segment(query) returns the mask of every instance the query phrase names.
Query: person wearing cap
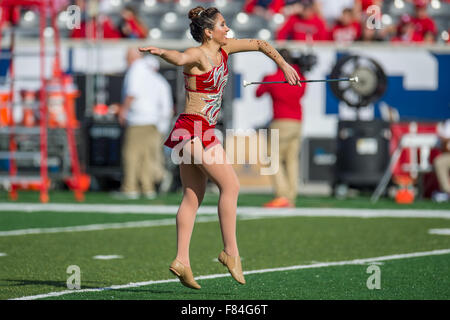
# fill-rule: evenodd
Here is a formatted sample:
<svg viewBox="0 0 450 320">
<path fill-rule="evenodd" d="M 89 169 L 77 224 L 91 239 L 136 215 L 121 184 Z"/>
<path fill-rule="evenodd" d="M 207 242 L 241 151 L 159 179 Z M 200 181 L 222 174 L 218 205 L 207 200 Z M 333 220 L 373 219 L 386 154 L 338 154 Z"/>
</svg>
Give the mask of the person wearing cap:
<svg viewBox="0 0 450 320">
<path fill-rule="evenodd" d="M 414 0 L 415 10 L 415 14 L 412 19 L 413 23 L 414 23 L 416 32 L 420 34 L 423 39 L 428 39 L 429 42 L 434 42 L 437 34 L 437 28 L 435 23 L 433 19 L 428 16 L 427 9 L 427 1 L 423 0 Z"/>
<path fill-rule="evenodd" d="M 161 158 L 163 158 L 161 145 L 162 135 L 168 132 L 173 111 L 173 100 L 170 85 L 159 72 L 159 61 L 153 56 L 142 57 L 141 53 L 135 48 L 129 48 L 127 54 L 127 62 L 129 66 L 124 78 L 123 93 L 124 99 L 119 111 L 118 117 L 119 123 L 125 127 L 124 143 L 122 153 L 124 176 L 121 192 L 117 195 L 124 199 L 138 199 L 141 192 L 145 198 L 152 199 L 156 197 L 156 184 L 161 181 L 164 175 Z"/>
</svg>

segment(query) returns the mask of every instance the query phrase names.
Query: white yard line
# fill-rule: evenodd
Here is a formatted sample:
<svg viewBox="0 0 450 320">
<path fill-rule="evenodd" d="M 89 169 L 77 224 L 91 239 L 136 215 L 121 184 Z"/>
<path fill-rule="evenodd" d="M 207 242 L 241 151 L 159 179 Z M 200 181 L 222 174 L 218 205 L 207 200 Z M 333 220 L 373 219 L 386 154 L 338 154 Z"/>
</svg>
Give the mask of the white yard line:
<svg viewBox="0 0 450 320">
<path fill-rule="evenodd" d="M 150 220 L 114 223 L 96 224 L 76 226 L 64 227 L 42 228 L 19 229 L 17 230 L 0 231 L 0 237 L 5 236 L 16 236 L 36 234 L 61 233 L 68 232 L 96 231 L 113 229 L 134 228 L 146 227 L 163 226 L 175 225 L 175 218 L 171 218 L 169 219 Z M 216 221 L 218 217 L 212 216 L 210 217 L 207 216 L 203 217 L 198 217 L 196 222 L 203 222 Z"/>
<path fill-rule="evenodd" d="M 429 230 L 429 234 L 442 235 L 450 235 L 450 229 L 448 228 L 442 228 L 438 229 L 431 229 Z"/>
<path fill-rule="evenodd" d="M 359 209 L 325 208 L 285 208 L 273 209 L 257 207 L 238 207 L 237 214 L 240 220 L 249 220 L 267 218 L 296 217 L 337 217 L 360 218 L 429 218 L 450 219 L 450 210 L 424 210 L 402 209 L 395 210 L 389 209 Z M 62 212 L 86 212 L 93 213 L 122 214 L 138 213 L 139 214 L 171 214 L 176 215 L 179 206 L 149 205 L 114 205 L 96 204 L 92 205 L 80 204 L 63 205 L 61 204 L 30 204 L 8 203 L 6 204 L 0 204 L 0 216 L 2 211 L 41 212 L 41 211 Z M 113 229 L 166 226 L 175 224 L 175 218 L 169 218 L 167 219 L 98 224 L 64 227 L 40 228 L 33 228 L 3 231 L 0 231 L 0 237 L 5 236 L 16 236 L 25 235 L 70 232 L 93 231 Z M 197 222 L 208 222 L 217 220 L 217 207 L 213 206 L 204 206 L 199 208 Z"/>
<path fill-rule="evenodd" d="M 92 258 L 98 260 L 108 260 L 117 259 L 121 259 L 124 257 L 120 255 L 95 255 L 97 256 L 93 256 Z"/>
<path fill-rule="evenodd" d="M 383 256 L 370 258 L 366 258 L 342 261 L 318 263 L 307 265 L 298 265 L 285 267 L 264 269 L 248 271 L 243 272 L 245 275 L 262 273 L 286 271 L 337 266 L 361 264 L 373 263 L 383 261 L 403 259 L 428 256 L 450 254 L 450 249 L 442 249 L 440 250 L 436 250 L 424 252 L 420 252 Z M 167 280 L 153 280 L 135 283 L 131 283 L 123 285 L 114 285 L 109 287 L 89 289 L 71 290 L 67 290 L 23 297 L 12 299 L 13 300 L 30 300 L 41 299 L 60 296 L 68 294 L 92 292 L 98 292 L 108 290 L 114 290 L 145 286 L 154 284 L 158 284 L 174 282 L 178 282 L 178 279 L 169 279 Z M 203 280 L 220 278 L 230 276 L 227 272 L 226 274 L 217 274 L 201 276 L 194 278 L 197 280 Z"/>
<path fill-rule="evenodd" d="M 388 217 L 411 218 L 437 218 L 450 219 L 450 210 L 433 210 L 411 209 L 375 209 L 343 208 L 276 208 L 250 207 L 240 206 L 237 210 L 238 215 L 262 217 L 271 216 L 297 216 L 350 217 L 367 218 Z M 41 212 L 39 211 L 56 212 L 84 212 L 95 213 L 118 214 L 176 214 L 178 209 L 178 205 L 133 205 L 99 204 L 38 204 L 16 203 L 0 203 L 0 211 Z M 201 206 L 198 211 L 198 215 L 209 214 L 217 214 L 217 206 Z"/>
</svg>

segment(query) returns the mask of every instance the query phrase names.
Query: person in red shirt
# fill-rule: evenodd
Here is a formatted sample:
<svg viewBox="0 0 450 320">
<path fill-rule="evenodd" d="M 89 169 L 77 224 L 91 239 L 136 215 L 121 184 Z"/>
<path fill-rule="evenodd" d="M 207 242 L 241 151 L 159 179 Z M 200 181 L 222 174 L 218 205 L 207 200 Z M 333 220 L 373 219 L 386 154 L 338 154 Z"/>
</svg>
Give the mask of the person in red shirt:
<svg viewBox="0 0 450 320">
<path fill-rule="evenodd" d="M 277 40 L 312 40 L 317 41 L 324 40 L 328 40 L 328 33 L 326 28 L 326 24 L 315 12 L 315 8 L 313 4 L 304 4 L 300 14 L 290 16 L 282 27 L 278 31 L 276 37 Z"/>
<path fill-rule="evenodd" d="M 276 13 L 279 13 L 285 4 L 285 0 L 246 0 L 243 6 L 243 11 L 249 14 L 253 14 L 264 17 L 264 18 L 269 19 Z"/>
<path fill-rule="evenodd" d="M 279 129 L 279 150 L 278 159 L 276 159 L 277 155 L 271 155 L 273 161 L 278 161 L 279 165 L 279 169 L 272 177 L 275 194 L 275 198 L 271 201 L 265 204 L 265 207 L 294 207 L 298 189 L 299 167 L 299 156 L 301 141 L 302 107 L 300 101 L 305 93 L 306 86 L 291 86 L 288 84 L 260 84 L 256 91 L 256 96 L 260 97 L 265 94 L 270 94 L 273 104 L 273 118 L 270 125 L 270 130 Z M 281 48 L 280 53 L 287 62 L 295 68 L 302 81 L 306 78 L 301 74 L 299 66 L 293 64 L 293 60 L 288 50 Z M 284 73 L 279 67 L 274 74 L 266 75 L 263 79 L 264 82 L 277 81 L 284 81 Z M 271 150 L 270 145 L 267 150 Z"/>
<path fill-rule="evenodd" d="M 349 8 L 344 9 L 340 18 L 333 27 L 330 32 L 330 40 L 341 42 L 352 42 L 357 40 L 361 35 L 361 27 L 360 23 L 355 20 L 353 14 L 353 9 Z"/>
<path fill-rule="evenodd" d="M 391 42 L 422 42 L 423 38 L 422 34 L 416 31 L 415 25 L 412 19 L 409 15 L 405 14 L 401 16 L 401 18 L 397 27 L 397 35 L 391 39 Z"/>
<path fill-rule="evenodd" d="M 82 21 L 80 24 L 80 28 L 74 28 L 70 34 L 70 38 L 77 39 L 82 38 L 86 38 L 95 39 L 99 36 L 101 38 L 109 39 L 114 38 L 121 38 L 121 34 L 115 27 L 111 20 L 106 16 L 98 16 L 86 21 Z M 101 24 L 102 28 L 102 34 L 98 35 L 98 25 Z"/>
<path fill-rule="evenodd" d="M 383 0 L 355 0 L 355 6 L 359 7 L 362 12 L 365 12 L 370 6 L 375 5 L 379 6 L 381 8 L 383 4 Z"/>
<path fill-rule="evenodd" d="M 355 14 L 358 20 L 362 21 L 366 20 L 369 16 L 373 15 L 375 13 L 372 11 L 368 11 L 368 7 L 369 8 L 374 5 L 378 6 L 380 10 L 380 15 L 382 14 L 383 4 L 383 0 L 355 0 L 355 6 L 354 8 Z"/>
<path fill-rule="evenodd" d="M 121 12 L 121 21 L 119 24 L 119 29 L 121 34 L 123 38 L 134 38 L 143 39 L 147 38 L 148 29 L 146 25 L 141 20 L 138 16 L 135 8 L 130 5 L 126 5 Z"/>
<path fill-rule="evenodd" d="M 20 15 L 21 13 L 20 8 L 21 7 L 18 6 L 14 7 L 0 7 L 0 22 L 2 27 L 9 27 L 12 25 L 17 25 L 20 19 Z"/>
<path fill-rule="evenodd" d="M 423 39 L 426 38 L 430 41 L 430 36 L 431 34 L 431 39 L 434 43 L 435 38 L 437 34 L 437 30 L 435 22 L 428 16 L 427 11 L 427 2 L 424 0 L 415 0 L 415 15 L 412 20 L 415 26 L 416 32 L 420 34 Z"/>
<path fill-rule="evenodd" d="M 104 15 L 96 15 L 92 17 L 88 17 L 88 8 L 86 0 L 76 0 L 75 5 L 80 8 L 81 14 L 81 22 L 79 27 L 73 29 L 70 35 L 70 38 L 77 39 L 83 38 L 96 39 L 97 37 L 104 38 L 121 38 L 121 34 L 119 32 L 115 27 L 112 21 L 108 16 Z M 100 25 L 101 27 L 101 32 L 97 32 Z"/>
</svg>

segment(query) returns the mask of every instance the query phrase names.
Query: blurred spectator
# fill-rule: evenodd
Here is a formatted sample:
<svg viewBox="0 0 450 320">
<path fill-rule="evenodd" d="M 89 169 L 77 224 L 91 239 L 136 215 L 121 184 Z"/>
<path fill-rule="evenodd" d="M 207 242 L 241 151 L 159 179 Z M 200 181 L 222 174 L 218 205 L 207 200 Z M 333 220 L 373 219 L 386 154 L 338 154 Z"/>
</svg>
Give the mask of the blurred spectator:
<svg viewBox="0 0 450 320">
<path fill-rule="evenodd" d="M 429 41 L 434 42 L 437 34 L 437 30 L 435 22 L 428 16 L 427 9 L 427 2 L 424 0 L 415 0 L 415 15 L 412 20 L 415 26 L 415 30 L 420 34 L 423 39 L 427 39 Z"/>
<path fill-rule="evenodd" d="M 388 32 L 387 28 L 381 29 L 377 29 L 373 27 L 370 23 L 368 25 L 367 21 L 363 21 L 361 24 L 361 35 L 357 41 L 368 42 L 374 42 L 385 41 L 386 39 L 386 35 Z"/>
<path fill-rule="evenodd" d="M 281 11 L 284 16 L 288 17 L 292 15 L 300 14 L 301 13 L 303 9 L 302 0 L 285 0 L 285 3 Z"/>
<path fill-rule="evenodd" d="M 407 14 L 403 14 L 397 26 L 397 32 L 396 36 L 391 39 L 392 42 L 422 42 L 423 38 L 422 34 L 416 31 L 416 28 L 412 18 Z"/>
<path fill-rule="evenodd" d="M 99 15 L 98 8 L 93 7 L 89 10 L 92 12 L 88 12 L 87 4 L 86 0 L 76 0 L 75 5 L 79 6 L 81 13 L 81 19 L 80 28 L 73 29 L 70 35 L 71 38 L 87 38 L 94 39 L 98 37 L 101 38 L 120 38 L 121 36 L 120 32 L 116 29 L 112 21 L 108 16 L 104 15 Z"/>
<path fill-rule="evenodd" d="M 321 16 L 330 24 L 332 24 L 341 17 L 343 10 L 347 8 L 353 10 L 355 5 L 355 0 L 316 0 L 317 5 L 319 8 Z"/>
<path fill-rule="evenodd" d="M 143 39 L 147 38 L 148 30 L 147 26 L 143 22 L 139 17 L 135 8 L 130 5 L 126 5 L 121 12 L 121 20 L 118 28 L 123 38 L 138 38 Z"/>
<path fill-rule="evenodd" d="M 10 7 L 4 10 L 0 8 L 1 18 L 0 24 L 1 23 L 2 23 L 2 27 L 8 27 L 12 25 L 16 25 L 19 22 L 20 18 L 20 7 Z"/>
<path fill-rule="evenodd" d="M 361 22 L 361 23 L 366 22 L 369 17 L 370 17 L 377 12 L 375 12 L 370 10 L 368 12 L 368 8 L 372 6 L 378 6 L 379 10 L 379 16 L 375 18 L 381 19 L 383 6 L 383 0 L 355 0 L 355 4 L 354 8 L 355 18 Z"/>
<path fill-rule="evenodd" d="M 156 198 L 156 184 L 162 181 L 166 173 L 163 166 L 162 143 L 162 135 L 168 132 L 173 109 L 173 101 L 170 86 L 166 79 L 159 72 L 159 61 L 154 57 L 150 55 L 143 57 L 136 48 L 129 48 L 127 55 L 128 70 L 125 75 L 123 87 L 123 102 L 119 110 L 118 118 L 121 125 L 125 125 L 124 143 L 122 151 L 124 175 L 121 193 L 115 195 L 123 199 L 138 199 L 141 191 L 144 197 L 151 199 Z"/>
<path fill-rule="evenodd" d="M 423 38 L 423 42 L 428 43 L 432 43 L 436 42 L 436 36 L 433 32 L 429 31 L 427 31 L 424 36 Z"/>
<path fill-rule="evenodd" d="M 450 119 L 446 119 L 445 123 L 440 123 L 438 129 L 438 135 L 440 139 L 441 145 L 442 153 L 434 159 L 434 164 L 436 175 L 437 176 L 441 192 L 437 192 L 432 195 L 434 201 L 441 202 L 448 201 L 450 198 L 450 182 L 449 178 L 450 160 Z"/>
<path fill-rule="evenodd" d="M 296 86 L 273 84 L 260 84 L 257 88 L 256 93 L 256 97 L 260 97 L 265 94 L 269 94 L 272 99 L 273 105 L 273 118 L 270 125 L 270 133 L 273 129 L 278 130 L 279 136 L 278 144 L 280 151 L 276 154 L 271 154 L 272 161 L 277 161 L 280 166 L 276 173 L 271 176 L 275 194 L 275 198 L 263 206 L 268 207 L 294 207 L 298 191 L 299 165 L 299 155 L 301 142 L 302 112 L 301 99 L 305 93 L 306 86 Z M 280 53 L 287 62 L 296 70 L 299 75 L 301 80 L 305 80 L 298 65 L 294 62 L 289 51 L 281 48 Z M 284 80 L 284 73 L 279 67 L 274 74 L 266 75 L 262 81 L 267 82 Z M 268 150 L 272 150 L 269 145 Z"/>
<path fill-rule="evenodd" d="M 355 0 L 355 6 L 359 8 L 362 12 L 365 12 L 370 6 L 375 5 L 379 6 L 381 8 L 383 4 L 383 0 Z"/>
<path fill-rule="evenodd" d="M 328 40 L 328 34 L 325 22 L 315 12 L 315 8 L 313 2 L 308 4 L 304 4 L 301 13 L 290 16 L 282 27 L 278 31 L 276 37 L 277 40 L 305 40 L 312 41 Z"/>
<path fill-rule="evenodd" d="M 357 40 L 361 35 L 361 26 L 359 22 L 355 20 L 353 10 L 349 8 L 347 8 L 342 11 L 341 15 L 333 27 L 330 32 L 330 40 L 341 42 L 352 42 Z"/>
<path fill-rule="evenodd" d="M 250 14 L 254 14 L 262 17 L 268 20 L 270 20 L 275 13 L 279 13 L 285 4 L 285 0 L 246 0 L 243 7 L 243 12 Z"/>
</svg>

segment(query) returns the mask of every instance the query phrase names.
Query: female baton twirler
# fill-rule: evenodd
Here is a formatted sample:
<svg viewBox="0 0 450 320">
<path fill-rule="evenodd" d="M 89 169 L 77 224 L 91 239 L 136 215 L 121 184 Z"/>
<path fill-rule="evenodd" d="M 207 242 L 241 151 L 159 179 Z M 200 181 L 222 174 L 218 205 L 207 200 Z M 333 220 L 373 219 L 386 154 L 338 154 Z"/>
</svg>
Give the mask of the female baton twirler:
<svg viewBox="0 0 450 320">
<path fill-rule="evenodd" d="M 236 217 L 239 182 L 230 162 L 227 160 L 225 152 L 217 137 L 211 133 L 216 123 L 220 110 L 223 91 L 228 77 L 227 61 L 230 54 L 248 51 L 260 51 L 272 59 L 283 70 L 286 80 L 292 85 L 298 85 L 300 78 L 297 73 L 268 42 L 262 40 L 246 39 L 230 39 L 225 36 L 229 30 L 223 17 L 217 8 L 197 7 L 189 11 L 191 36 L 202 45 L 189 48 L 183 52 L 163 49 L 151 46 L 140 48 L 140 51 L 159 56 L 168 62 L 184 68 L 186 95 L 185 110 L 179 116 L 165 143 L 168 147 L 180 150 L 184 157 L 179 166 L 183 192 L 183 196 L 176 218 L 177 242 L 177 256 L 168 269 L 177 276 L 183 285 L 195 289 L 200 289 L 200 285 L 195 281 L 191 270 L 189 256 L 189 246 L 194 224 L 196 213 L 203 199 L 208 178 L 218 185 L 220 193 L 218 207 L 218 212 L 224 248 L 217 259 L 227 267 L 233 278 L 241 284 L 245 284 L 236 238 Z"/>
</svg>

